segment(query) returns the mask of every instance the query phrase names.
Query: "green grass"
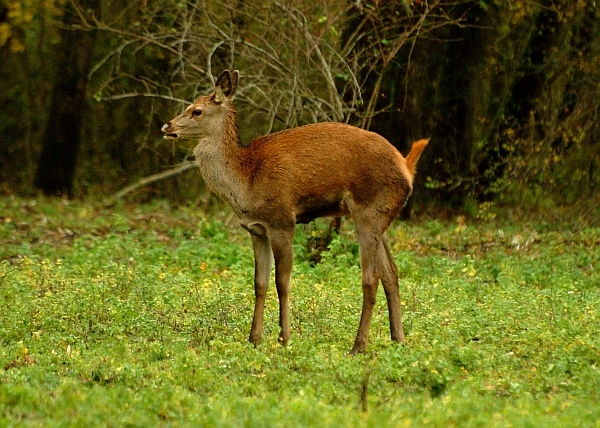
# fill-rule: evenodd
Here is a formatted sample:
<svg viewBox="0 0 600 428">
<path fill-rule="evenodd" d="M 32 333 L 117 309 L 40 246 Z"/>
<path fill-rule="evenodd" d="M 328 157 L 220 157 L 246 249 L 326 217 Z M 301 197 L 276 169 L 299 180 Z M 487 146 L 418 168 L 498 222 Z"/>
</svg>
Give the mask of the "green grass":
<svg viewBox="0 0 600 428">
<path fill-rule="evenodd" d="M 353 358 L 347 356 L 357 328 L 362 299 L 357 244 L 348 222 L 319 265 L 310 266 L 305 246 L 311 232 L 298 228 L 291 298 L 292 341 L 286 349 L 278 345 L 278 303 L 273 285 L 270 289 L 266 308 L 264 342 L 256 349 L 247 342 L 253 307 L 253 263 L 249 237 L 226 212 L 203 213 L 192 208 L 172 208 L 162 203 L 105 210 L 91 203 L 0 198 L 0 426 L 399 426 L 518 427 L 600 426 L 600 228 L 586 228 L 575 234 L 557 225 L 500 222 L 472 224 L 465 220 L 444 222 L 424 220 L 394 225 L 389 236 L 399 269 L 407 344 L 402 346 L 390 342 L 385 297 L 380 289 L 367 353 Z"/>
</svg>

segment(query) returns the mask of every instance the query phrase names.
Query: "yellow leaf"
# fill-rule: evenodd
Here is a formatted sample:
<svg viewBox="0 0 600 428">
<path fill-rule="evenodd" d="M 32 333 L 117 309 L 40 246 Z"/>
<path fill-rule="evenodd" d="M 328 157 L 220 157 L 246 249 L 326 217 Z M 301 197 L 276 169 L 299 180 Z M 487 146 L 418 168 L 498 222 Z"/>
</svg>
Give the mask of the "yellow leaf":
<svg viewBox="0 0 600 428">
<path fill-rule="evenodd" d="M 11 34 L 11 29 L 9 24 L 7 23 L 1 23 L 0 26 L 0 46 L 4 46 L 7 42 Z"/>
<path fill-rule="evenodd" d="M 25 46 L 17 39 L 13 38 L 10 39 L 10 44 L 9 48 L 11 52 L 16 53 L 22 52 L 25 50 Z"/>
</svg>

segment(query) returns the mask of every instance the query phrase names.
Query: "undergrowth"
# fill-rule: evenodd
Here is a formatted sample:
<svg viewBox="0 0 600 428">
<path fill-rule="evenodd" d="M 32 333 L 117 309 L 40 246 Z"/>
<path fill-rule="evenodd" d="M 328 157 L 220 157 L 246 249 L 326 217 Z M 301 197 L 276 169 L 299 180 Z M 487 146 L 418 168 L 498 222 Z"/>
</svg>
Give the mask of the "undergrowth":
<svg viewBox="0 0 600 428">
<path fill-rule="evenodd" d="M 266 310 L 264 342 L 256 349 L 247 342 L 253 307 L 253 263 L 250 239 L 228 212 L 203 212 L 192 207 L 173 207 L 161 202 L 136 207 L 120 206 L 109 211 L 91 203 L 40 199 L 2 198 L 0 206 L 0 425 L 9 426 L 336 426 L 598 426 L 600 419 L 600 345 L 597 333 L 600 316 L 600 228 L 573 228 L 530 222 L 510 222 L 499 218 L 478 223 L 461 217 L 443 222 L 425 218 L 392 225 L 390 240 L 399 270 L 407 344 L 399 345 L 390 342 L 386 300 L 380 288 L 367 353 L 352 358 L 347 356 L 356 332 L 362 302 L 357 242 L 349 221 L 315 265 L 306 250 L 307 241 L 325 229 L 324 222 L 297 231 L 291 298 L 292 342 L 285 349 L 278 344 L 278 304 L 274 286 L 270 287 Z"/>
</svg>

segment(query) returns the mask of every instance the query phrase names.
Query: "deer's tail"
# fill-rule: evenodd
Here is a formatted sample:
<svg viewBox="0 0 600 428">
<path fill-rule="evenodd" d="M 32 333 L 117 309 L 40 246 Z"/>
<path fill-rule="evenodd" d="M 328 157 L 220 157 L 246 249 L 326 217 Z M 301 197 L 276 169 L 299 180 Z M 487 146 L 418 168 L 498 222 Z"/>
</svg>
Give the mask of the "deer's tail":
<svg viewBox="0 0 600 428">
<path fill-rule="evenodd" d="M 428 144 L 429 139 L 420 139 L 422 140 L 415 141 L 412 146 L 410 153 L 406 156 L 406 161 L 408 169 L 413 177 L 416 173 L 416 164 L 420 157 L 422 152 Z"/>
</svg>

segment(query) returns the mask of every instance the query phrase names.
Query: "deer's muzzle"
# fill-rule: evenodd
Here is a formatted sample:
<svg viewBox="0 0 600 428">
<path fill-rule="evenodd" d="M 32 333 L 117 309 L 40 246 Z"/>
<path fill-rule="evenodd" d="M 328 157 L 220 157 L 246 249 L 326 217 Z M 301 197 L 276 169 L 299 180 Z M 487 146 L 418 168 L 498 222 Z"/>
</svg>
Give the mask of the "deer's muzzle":
<svg viewBox="0 0 600 428">
<path fill-rule="evenodd" d="M 164 138 L 169 139 L 176 139 L 179 137 L 177 133 L 170 132 L 171 130 L 171 124 L 164 124 L 162 128 L 161 129 L 164 134 L 165 132 Z"/>
</svg>

